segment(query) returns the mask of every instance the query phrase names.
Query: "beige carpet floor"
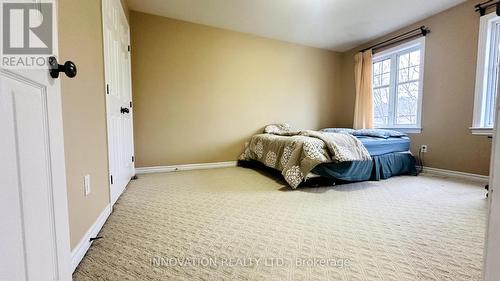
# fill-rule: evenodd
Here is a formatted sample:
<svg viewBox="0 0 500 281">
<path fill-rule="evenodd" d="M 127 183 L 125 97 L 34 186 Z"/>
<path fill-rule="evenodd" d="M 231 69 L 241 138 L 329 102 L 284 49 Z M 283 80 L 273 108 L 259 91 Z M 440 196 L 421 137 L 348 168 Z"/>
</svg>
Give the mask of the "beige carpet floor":
<svg viewBox="0 0 500 281">
<path fill-rule="evenodd" d="M 480 280 L 481 273 L 486 214 L 485 192 L 480 185 L 427 176 L 411 177 L 396 177 L 385 181 L 357 183 L 331 187 L 310 187 L 292 191 L 277 177 L 251 169 L 239 168 L 228 168 L 159 174 L 141 175 L 138 180 L 133 181 L 114 207 L 114 211 L 99 234 L 105 238 L 95 241 L 73 276 L 75 280 L 330 280 L 451 280 Z"/>
</svg>

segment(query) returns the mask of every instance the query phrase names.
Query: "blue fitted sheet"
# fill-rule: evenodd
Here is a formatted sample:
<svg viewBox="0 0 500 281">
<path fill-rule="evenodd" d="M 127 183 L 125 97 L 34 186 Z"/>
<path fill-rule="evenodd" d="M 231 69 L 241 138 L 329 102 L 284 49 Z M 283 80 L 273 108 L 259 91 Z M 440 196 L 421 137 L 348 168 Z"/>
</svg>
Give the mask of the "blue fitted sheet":
<svg viewBox="0 0 500 281">
<path fill-rule="evenodd" d="M 377 156 L 397 152 L 404 152 L 409 151 L 410 147 L 410 139 L 407 137 L 391 137 L 386 139 L 382 138 L 362 136 L 356 137 L 361 141 L 368 151 L 371 156 Z"/>
</svg>

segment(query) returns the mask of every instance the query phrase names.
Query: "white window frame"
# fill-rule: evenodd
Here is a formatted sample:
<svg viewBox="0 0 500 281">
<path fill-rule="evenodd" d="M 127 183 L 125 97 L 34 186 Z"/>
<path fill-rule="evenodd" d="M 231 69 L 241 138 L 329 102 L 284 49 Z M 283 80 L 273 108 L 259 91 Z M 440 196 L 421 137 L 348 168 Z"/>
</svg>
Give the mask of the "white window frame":
<svg viewBox="0 0 500 281">
<path fill-rule="evenodd" d="M 488 100 L 489 91 L 496 88 L 494 81 L 490 78 L 492 69 L 496 67 L 494 64 L 493 52 L 491 48 L 494 41 L 498 42 L 499 39 L 493 32 L 497 24 L 500 24 L 500 17 L 495 14 L 497 13 L 490 13 L 480 18 L 480 23 L 478 47 L 478 51 L 475 88 L 474 106 L 472 126 L 470 128 L 472 134 L 479 135 L 493 135 L 493 126 L 486 126 L 486 112 L 485 108 Z"/>
<path fill-rule="evenodd" d="M 406 52 L 412 49 L 420 49 L 420 58 L 419 81 L 419 91 L 417 103 L 417 119 L 415 125 L 402 125 L 394 124 L 394 119 L 396 108 L 395 102 L 391 101 L 389 105 L 389 119 L 392 120 L 392 126 L 376 127 L 378 128 L 395 130 L 407 133 L 421 133 L 422 129 L 421 125 L 422 115 L 423 86 L 424 82 L 425 58 L 425 37 L 420 37 L 392 48 L 385 50 L 374 55 L 373 60 L 373 64 L 383 61 L 387 59 L 391 59 L 391 74 L 390 91 L 389 95 L 391 100 L 394 100 L 396 95 L 396 89 L 398 82 L 398 57 L 401 53 Z"/>
</svg>

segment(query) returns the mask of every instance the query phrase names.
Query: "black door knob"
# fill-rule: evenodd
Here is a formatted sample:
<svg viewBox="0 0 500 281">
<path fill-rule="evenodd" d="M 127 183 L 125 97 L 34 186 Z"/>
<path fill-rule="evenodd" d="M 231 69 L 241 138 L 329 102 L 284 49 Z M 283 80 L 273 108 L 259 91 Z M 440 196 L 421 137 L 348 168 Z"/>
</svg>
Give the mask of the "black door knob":
<svg viewBox="0 0 500 281">
<path fill-rule="evenodd" d="M 77 73 L 77 69 L 75 64 L 71 61 L 67 61 L 62 65 L 58 64 L 56 57 L 52 56 L 50 57 L 49 58 L 49 72 L 52 78 L 58 78 L 59 76 L 59 72 L 64 72 L 68 78 L 73 78 L 75 77 Z"/>
<path fill-rule="evenodd" d="M 127 108 L 122 107 L 121 106 L 120 111 L 122 114 L 128 113 L 127 114 L 129 113 L 129 109 Z"/>
</svg>

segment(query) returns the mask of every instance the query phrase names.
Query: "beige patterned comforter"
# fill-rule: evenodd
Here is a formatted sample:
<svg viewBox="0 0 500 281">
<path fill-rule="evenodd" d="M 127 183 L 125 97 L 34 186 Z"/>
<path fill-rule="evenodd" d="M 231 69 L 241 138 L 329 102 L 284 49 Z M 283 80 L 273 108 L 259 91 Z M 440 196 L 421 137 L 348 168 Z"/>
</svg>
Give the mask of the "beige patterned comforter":
<svg viewBox="0 0 500 281">
<path fill-rule="evenodd" d="M 290 186 L 295 189 L 303 180 L 306 175 L 316 166 L 322 163 L 371 160 L 369 153 L 360 141 L 352 135 L 336 133 L 330 133 L 314 131 L 301 131 L 303 132 L 288 133 L 284 135 L 270 134 L 262 134 L 254 135 L 246 147 L 244 153 L 240 156 L 239 160 L 255 160 L 261 162 L 267 166 L 281 171 L 285 179 Z"/>
</svg>

